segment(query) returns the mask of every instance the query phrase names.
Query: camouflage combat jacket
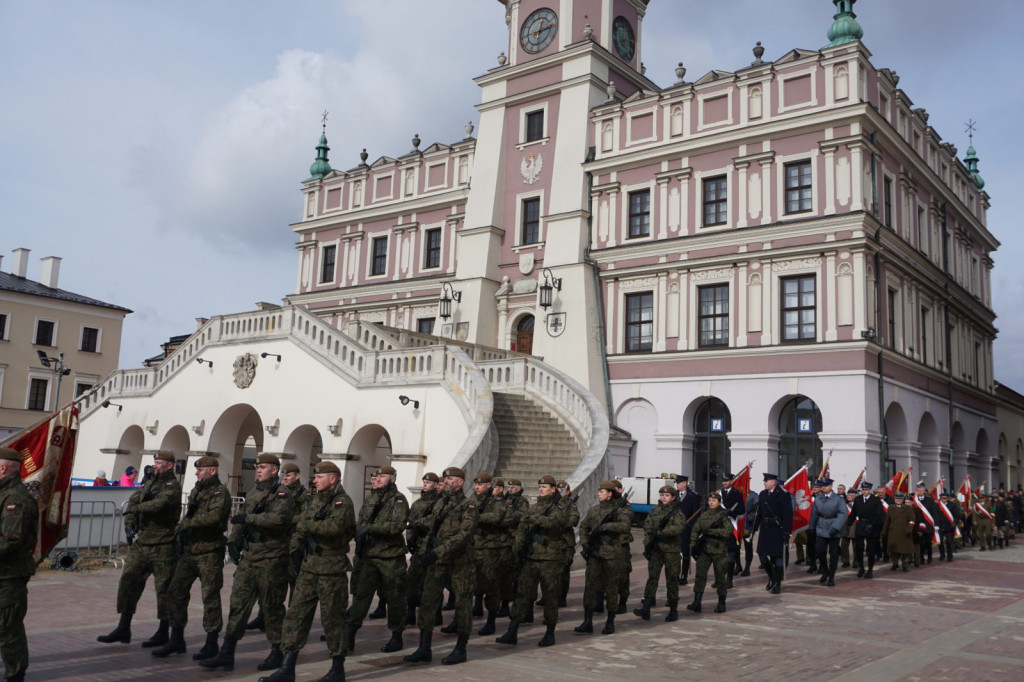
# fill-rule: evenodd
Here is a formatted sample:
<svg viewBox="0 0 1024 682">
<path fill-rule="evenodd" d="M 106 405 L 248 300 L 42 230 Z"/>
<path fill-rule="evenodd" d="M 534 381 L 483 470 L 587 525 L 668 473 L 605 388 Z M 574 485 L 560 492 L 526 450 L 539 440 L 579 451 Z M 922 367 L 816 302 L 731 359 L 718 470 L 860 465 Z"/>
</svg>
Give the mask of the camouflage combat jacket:
<svg viewBox="0 0 1024 682">
<path fill-rule="evenodd" d="M 407 552 L 407 545 L 403 535 L 409 515 L 409 506 L 404 495 L 398 491 L 394 483 L 390 483 L 385 488 L 374 490 L 364 502 L 360 511 L 357 526 L 361 528 L 366 524 L 368 533 L 368 543 L 365 556 L 372 558 L 390 558 L 403 557 Z M 371 524 L 370 520 L 374 509 L 379 502 L 380 509 Z"/>
<path fill-rule="evenodd" d="M 407 545 L 411 552 L 418 554 L 423 551 L 423 541 L 431 531 L 433 511 L 441 497 L 440 493 L 435 491 L 421 493 L 421 497 L 412 504 L 408 515 L 406 535 Z"/>
<path fill-rule="evenodd" d="M 686 520 L 680 512 L 678 502 L 674 500 L 668 504 L 664 504 L 659 501 L 652 509 L 644 522 L 644 544 L 645 548 L 650 545 L 663 553 L 680 552 L 680 537 L 686 527 Z M 653 546 L 650 542 L 656 537 Z M 666 523 L 662 528 L 662 522 Z"/>
<path fill-rule="evenodd" d="M 432 530 L 440 516 L 440 521 L 437 532 L 431 543 L 439 564 L 451 566 L 458 562 L 472 559 L 471 540 L 475 532 L 478 521 L 477 507 L 474 501 L 466 497 L 461 488 L 452 492 L 447 498 L 443 497 L 438 503 L 430 520 L 430 526 Z"/>
<path fill-rule="evenodd" d="M 214 476 L 204 481 L 198 482 L 189 495 L 185 517 L 182 521 L 182 527 L 185 532 L 187 550 L 191 554 L 199 554 L 222 550 L 227 541 L 225 534 L 230 516 L 232 503 L 231 497 L 227 488 L 220 480 L 218 476 Z"/>
<path fill-rule="evenodd" d="M 624 546 L 628 549 L 627 539 L 631 538 L 631 507 L 621 505 L 621 498 L 613 498 L 591 507 L 588 511 L 580 525 L 580 542 L 585 545 L 598 526 L 602 525 L 593 556 L 603 559 L 615 559 L 622 556 Z M 603 520 L 612 512 L 610 521 Z"/>
<path fill-rule="evenodd" d="M 230 542 L 242 542 L 241 531 L 248 526 L 250 530 L 248 546 L 244 556 L 253 561 L 277 558 L 288 555 L 288 541 L 295 514 L 295 504 L 287 489 L 279 485 L 279 481 L 272 479 L 267 481 L 257 482 L 255 488 L 247 493 L 243 510 L 246 516 L 245 524 L 234 525 L 230 537 Z M 253 510 L 266 498 L 261 512 L 255 514 Z"/>
<path fill-rule="evenodd" d="M 695 524 L 692 532 L 691 543 L 697 542 L 699 537 L 704 536 L 704 554 L 713 555 L 726 553 L 728 549 L 728 540 L 734 530 L 728 516 L 722 506 L 715 509 L 706 509 L 700 516 Z"/>
<path fill-rule="evenodd" d="M 511 546 L 512 538 L 506 523 L 506 517 L 514 511 L 512 505 L 501 497 L 496 497 L 492 494 L 493 490 L 489 488 L 483 494 L 475 496 L 479 520 L 473 540 L 473 547 L 479 549 L 498 549 Z"/>
<path fill-rule="evenodd" d="M 305 550 L 306 555 L 300 571 L 320 575 L 335 575 L 350 571 L 352 567 L 348 555 L 350 542 L 354 536 L 356 528 L 353 502 L 339 482 L 333 489 L 318 492 L 310 498 L 309 504 L 297 519 L 295 536 L 298 546 Z"/>
<path fill-rule="evenodd" d="M 550 495 L 539 497 L 536 502 L 524 516 L 519 525 L 513 548 L 515 553 L 523 553 L 526 542 L 531 544 L 524 550 L 530 558 L 536 560 L 559 560 L 565 558 L 565 531 L 569 524 L 567 509 L 570 500 L 563 499 L 556 490 Z"/>
<path fill-rule="evenodd" d="M 37 535 L 38 511 L 37 503 L 19 477 L 13 474 L 0 481 L 0 579 L 28 578 L 35 573 L 36 563 L 32 555 Z"/>
<path fill-rule="evenodd" d="M 173 542 L 178 523 L 181 515 L 181 502 L 182 490 L 172 468 L 152 478 L 147 483 L 130 496 L 124 520 L 127 528 L 138 522 L 138 534 L 136 542 L 145 545 L 167 544 Z"/>
</svg>

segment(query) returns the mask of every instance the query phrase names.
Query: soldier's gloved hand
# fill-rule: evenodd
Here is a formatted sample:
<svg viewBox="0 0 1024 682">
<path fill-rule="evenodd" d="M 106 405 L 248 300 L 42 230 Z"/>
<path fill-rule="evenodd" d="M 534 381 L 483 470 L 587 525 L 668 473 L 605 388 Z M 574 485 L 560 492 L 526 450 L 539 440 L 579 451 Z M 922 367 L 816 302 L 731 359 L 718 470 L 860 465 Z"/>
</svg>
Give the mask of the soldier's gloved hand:
<svg viewBox="0 0 1024 682">
<path fill-rule="evenodd" d="M 227 551 L 231 560 L 235 565 L 239 564 L 241 557 L 240 549 L 237 544 L 232 542 L 227 544 Z"/>
<path fill-rule="evenodd" d="M 595 528 L 594 532 L 597 533 L 602 533 L 604 529 L 604 524 L 600 524 Z"/>
<path fill-rule="evenodd" d="M 436 553 L 432 547 L 423 553 L 420 558 L 420 562 L 422 566 L 427 567 L 431 565 L 437 561 L 437 557 Z"/>
<path fill-rule="evenodd" d="M 832 528 L 829 532 L 829 537 L 832 538 L 836 538 L 840 537 L 841 533 L 838 529 Z"/>
<path fill-rule="evenodd" d="M 247 517 L 247 513 L 240 513 L 234 515 L 230 520 L 232 524 L 240 525 L 246 523 Z"/>
</svg>

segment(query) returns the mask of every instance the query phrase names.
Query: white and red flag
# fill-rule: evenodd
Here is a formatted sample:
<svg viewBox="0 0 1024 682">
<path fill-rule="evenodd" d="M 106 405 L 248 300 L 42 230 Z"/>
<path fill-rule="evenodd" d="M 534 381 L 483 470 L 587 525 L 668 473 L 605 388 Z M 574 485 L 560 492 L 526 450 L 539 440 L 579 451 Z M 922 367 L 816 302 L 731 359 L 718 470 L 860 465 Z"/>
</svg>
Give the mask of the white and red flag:
<svg viewBox="0 0 1024 682">
<path fill-rule="evenodd" d="M 4 445 L 20 452 L 22 457 L 21 475 L 23 482 L 39 506 L 39 522 L 36 545 L 32 553 L 37 562 L 45 558 L 56 544 L 67 536 L 70 513 L 70 487 L 78 424 L 78 408 L 73 402 L 46 419 L 14 435 Z"/>
<path fill-rule="evenodd" d="M 957 495 L 957 499 L 964 509 L 969 511 L 972 507 L 974 495 L 970 483 L 970 476 L 967 475 L 958 490 Z"/>
<path fill-rule="evenodd" d="M 810 519 L 812 502 L 810 482 L 808 476 L 807 467 L 805 464 L 782 485 L 794 497 L 795 507 L 793 514 L 792 531 L 794 535 L 808 527 Z"/>
<path fill-rule="evenodd" d="M 732 486 L 742 494 L 745 506 L 751 485 L 750 476 L 750 462 L 733 478 Z M 731 518 L 737 543 L 742 541 L 744 534 L 746 518 L 746 514 L 744 513 L 735 518 Z"/>
</svg>

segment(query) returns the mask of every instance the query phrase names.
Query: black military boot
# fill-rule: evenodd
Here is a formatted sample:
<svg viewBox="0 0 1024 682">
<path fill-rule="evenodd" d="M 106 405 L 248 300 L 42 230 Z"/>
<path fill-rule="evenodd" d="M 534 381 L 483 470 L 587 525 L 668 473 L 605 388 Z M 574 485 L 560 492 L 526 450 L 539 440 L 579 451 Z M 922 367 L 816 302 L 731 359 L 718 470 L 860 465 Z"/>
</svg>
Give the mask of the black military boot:
<svg viewBox="0 0 1024 682">
<path fill-rule="evenodd" d="M 344 666 L 345 656 L 337 656 L 332 658 L 332 666 L 326 675 L 320 678 L 317 682 L 345 682 L 345 675 Z"/>
<path fill-rule="evenodd" d="M 733 563 L 730 563 L 728 567 L 727 574 L 726 585 L 725 585 L 727 589 L 734 589 L 733 583 L 734 569 L 735 567 Z"/>
<path fill-rule="evenodd" d="M 821 574 L 819 578 L 819 583 L 824 584 L 829 580 L 830 572 L 827 566 L 822 568 Z"/>
<path fill-rule="evenodd" d="M 776 582 L 776 578 L 775 567 L 770 564 L 765 566 L 765 569 L 768 575 L 769 580 L 767 584 L 765 589 L 770 592 L 773 588 Z"/>
<path fill-rule="evenodd" d="M 593 611 L 588 609 L 584 609 L 584 621 L 578 626 L 574 628 L 574 632 L 584 634 L 593 633 L 593 626 L 592 621 L 593 615 Z"/>
<path fill-rule="evenodd" d="M 246 630 L 256 630 L 261 631 L 265 630 L 265 623 L 262 609 L 261 607 L 258 611 L 256 616 L 246 624 Z"/>
<path fill-rule="evenodd" d="M 547 625 L 545 634 L 538 643 L 538 647 L 548 647 L 555 644 L 555 625 Z"/>
<path fill-rule="evenodd" d="M 628 612 L 628 606 L 627 601 L 628 601 L 625 597 L 621 597 L 619 601 L 618 607 L 615 611 L 616 614 L 624 614 Z"/>
<path fill-rule="evenodd" d="M 750 569 L 752 562 L 752 558 L 745 558 L 745 563 L 743 569 L 739 574 L 744 577 L 750 576 Z"/>
<path fill-rule="evenodd" d="M 483 599 L 483 594 L 478 594 L 475 598 L 472 610 L 472 616 L 475 618 L 484 616 Z"/>
<path fill-rule="evenodd" d="M 271 675 L 259 678 L 259 682 L 294 682 L 295 678 L 295 668 L 298 652 L 289 652 L 283 655 L 281 663 L 276 672 Z"/>
<path fill-rule="evenodd" d="M 170 634 L 170 638 L 168 642 L 160 648 L 154 649 L 152 656 L 160 658 L 164 658 L 172 654 L 186 653 L 186 646 L 183 635 L 184 631 L 184 627 L 172 627 Z"/>
<path fill-rule="evenodd" d="M 432 659 L 431 643 L 432 639 L 432 630 L 420 630 L 419 646 L 412 654 L 405 656 L 403 660 L 410 663 L 430 662 Z"/>
<path fill-rule="evenodd" d="M 604 593 L 599 593 L 596 598 L 596 605 L 594 609 L 594 613 L 604 613 L 605 609 L 605 597 Z"/>
<path fill-rule="evenodd" d="M 667 622 L 674 622 L 678 620 L 678 609 L 676 603 L 669 603 L 669 611 L 664 620 Z"/>
<path fill-rule="evenodd" d="M 368 619 L 382 619 L 387 617 L 387 601 L 383 596 L 379 596 L 376 609 L 368 614 Z"/>
<path fill-rule="evenodd" d="M 609 610 L 606 617 L 606 621 L 605 625 L 602 629 L 602 634 L 613 634 L 615 631 L 615 627 L 614 623 L 616 614 L 610 610 Z"/>
<path fill-rule="evenodd" d="M 157 631 L 148 639 L 143 641 L 141 645 L 144 648 L 150 648 L 164 646 L 169 640 L 169 624 L 167 620 L 160 620 Z"/>
<path fill-rule="evenodd" d="M 212 658 L 198 662 L 200 666 L 210 670 L 222 669 L 228 671 L 232 671 L 234 666 L 234 656 L 237 640 L 231 637 L 226 635 L 217 655 Z"/>
<path fill-rule="evenodd" d="M 784 572 L 784 568 L 779 566 L 774 566 L 773 569 L 775 582 L 771 590 L 770 589 L 771 594 L 781 594 L 781 585 L 783 581 Z"/>
<path fill-rule="evenodd" d="M 693 611 L 695 613 L 701 613 L 702 608 L 701 604 L 703 592 L 696 592 L 695 590 L 693 602 L 686 606 L 687 610 Z"/>
<path fill-rule="evenodd" d="M 451 665 L 463 663 L 467 661 L 466 647 L 468 640 L 468 634 L 459 634 L 455 647 L 449 655 L 442 659 L 442 665 Z"/>
<path fill-rule="evenodd" d="M 97 641 L 104 643 L 130 643 L 131 639 L 131 631 L 130 627 L 133 614 L 129 613 L 121 613 L 118 626 L 113 631 L 106 635 L 97 636 Z"/>
<path fill-rule="evenodd" d="M 502 600 L 499 608 L 497 612 L 497 617 L 501 617 L 505 618 L 510 616 L 509 604 L 509 600 Z"/>
<path fill-rule="evenodd" d="M 507 631 L 501 636 L 495 639 L 496 643 L 505 644 L 510 644 L 514 645 L 518 643 L 517 633 L 518 635 L 519 622 L 514 619 L 511 619 Z"/>
<path fill-rule="evenodd" d="M 866 570 L 863 566 L 863 564 L 862 563 L 857 573 L 857 578 L 862 578 L 866 575 Z"/>
<path fill-rule="evenodd" d="M 717 605 L 714 610 L 715 613 L 722 613 L 726 612 L 726 597 L 719 596 Z"/>
<path fill-rule="evenodd" d="M 651 600 L 643 599 L 641 603 L 641 607 L 633 610 L 634 615 L 640 617 L 644 620 L 650 620 Z"/>
<path fill-rule="evenodd" d="M 390 639 L 380 650 L 383 652 L 388 653 L 399 651 L 404 648 L 403 636 L 401 632 L 392 632 Z"/>
<path fill-rule="evenodd" d="M 360 627 L 349 625 L 346 630 L 348 653 L 352 653 L 355 648 L 355 643 L 356 635 Z"/>
<path fill-rule="evenodd" d="M 456 613 L 452 619 L 450 623 L 446 626 L 443 627 L 439 630 L 444 634 L 453 634 L 457 633 L 458 629 L 458 617 Z"/>
<path fill-rule="evenodd" d="M 193 660 L 201 661 L 202 660 L 207 660 L 214 657 L 219 652 L 218 641 L 218 633 L 214 632 L 212 633 L 207 633 L 206 641 L 201 649 L 193 655 Z"/>
<path fill-rule="evenodd" d="M 274 670 L 281 667 L 284 659 L 284 657 L 279 644 L 272 644 L 271 651 L 263 661 L 257 665 L 257 670 Z"/>
<path fill-rule="evenodd" d="M 478 635 L 485 636 L 493 634 L 496 632 L 496 627 L 495 623 L 497 615 L 495 612 L 489 610 L 486 624 L 478 631 Z"/>
<path fill-rule="evenodd" d="M 829 588 L 835 586 L 835 581 L 834 576 L 835 570 L 828 570 L 826 573 L 826 583 Z"/>
</svg>

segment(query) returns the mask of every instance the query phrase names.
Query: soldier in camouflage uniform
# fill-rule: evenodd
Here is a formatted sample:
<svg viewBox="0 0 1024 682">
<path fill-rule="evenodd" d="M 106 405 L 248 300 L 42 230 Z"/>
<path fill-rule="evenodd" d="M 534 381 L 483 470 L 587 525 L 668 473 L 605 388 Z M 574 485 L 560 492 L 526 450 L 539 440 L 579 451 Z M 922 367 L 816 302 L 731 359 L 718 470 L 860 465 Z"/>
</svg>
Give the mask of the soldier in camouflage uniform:
<svg viewBox="0 0 1024 682">
<path fill-rule="evenodd" d="M 577 504 L 573 498 L 571 489 L 566 481 L 558 481 L 557 486 L 561 496 L 567 502 L 566 511 L 568 518 L 568 527 L 566 528 L 563 546 L 563 566 L 560 585 L 558 607 L 567 607 L 567 597 L 569 588 L 571 568 L 575 557 L 576 538 L 575 529 L 579 523 L 581 516 Z"/>
<path fill-rule="evenodd" d="M 487 610 L 487 623 L 478 631 L 481 636 L 493 634 L 496 630 L 495 622 L 501 599 L 501 580 L 505 567 L 509 562 L 511 554 L 505 522 L 510 506 L 506 501 L 493 495 L 492 476 L 486 473 L 480 473 L 473 480 L 475 495 L 474 500 L 477 507 L 479 521 L 473 540 L 473 558 L 475 566 L 477 598 L 483 600 Z"/>
<path fill-rule="evenodd" d="M 236 643 L 245 633 L 246 619 L 257 601 L 265 614 L 267 638 L 271 644 L 271 652 L 257 668 L 264 671 L 279 668 L 282 663 L 281 641 L 289 574 L 289 536 L 292 530 L 295 504 L 292 497 L 278 480 L 279 460 L 275 455 L 264 453 L 257 457 L 255 488 L 246 495 L 243 511 L 233 516 L 230 521 L 234 526 L 228 542 L 228 553 L 237 565 L 233 579 L 228 624 L 220 651 L 214 658 L 200 661 L 200 666 L 212 670 L 233 670 Z"/>
<path fill-rule="evenodd" d="M 3 661 L 7 682 L 23 682 L 29 661 L 29 651 L 24 624 L 27 607 L 27 583 L 36 570 L 36 563 L 32 554 L 37 536 L 38 510 L 37 503 L 21 480 L 20 473 L 22 458 L 19 452 L 10 448 L 0 448 L 0 657 Z"/>
<path fill-rule="evenodd" d="M 509 512 L 506 516 L 505 525 L 509 540 L 509 553 L 511 557 L 511 543 L 520 522 L 524 515 L 529 511 L 530 505 L 528 500 L 523 494 L 523 489 L 521 481 L 517 479 L 509 479 L 506 497 L 506 503 L 509 508 Z M 502 598 L 502 604 L 498 612 L 498 617 L 510 617 L 509 605 L 517 598 L 518 572 L 509 562 L 502 576 L 501 588 Z M 526 620 L 521 622 L 533 622 L 532 610 Z"/>
<path fill-rule="evenodd" d="M 648 578 L 641 607 L 634 610 L 634 614 L 646 620 L 650 620 L 650 611 L 656 600 L 658 581 L 663 568 L 666 581 L 667 602 L 670 610 L 665 620 L 671 622 L 677 620 L 679 577 L 681 565 L 680 539 L 686 528 L 686 520 L 681 513 L 676 489 L 669 485 L 659 488 L 659 502 L 648 515 L 644 525 L 644 555 L 648 560 Z"/>
<path fill-rule="evenodd" d="M 229 492 L 218 476 L 218 460 L 211 456 L 204 456 L 195 461 L 197 483 L 189 495 L 185 518 L 179 523 L 176 541 L 180 555 L 169 587 L 168 602 L 169 621 L 171 629 L 170 642 L 152 652 L 155 657 L 166 657 L 173 653 L 185 653 L 184 632 L 192 584 L 200 578 L 204 611 L 203 627 L 208 636 L 202 649 L 193 656 L 193 660 L 206 660 L 218 654 L 218 637 L 223 621 L 220 591 L 223 585 L 224 552 L 226 541 L 225 535 L 231 510 L 232 500 Z"/>
<path fill-rule="evenodd" d="M 174 453 L 160 451 L 156 456 L 153 466 L 154 473 L 143 487 L 129 498 L 125 522 L 126 529 L 138 529 L 138 534 L 131 545 L 118 585 L 117 610 L 121 618 L 117 628 L 107 635 L 98 636 L 97 640 L 104 643 L 130 643 L 131 637 L 130 623 L 148 578 L 152 573 L 155 582 L 159 628 L 151 638 L 142 643 L 142 647 L 158 647 L 168 643 L 168 592 L 177 559 L 174 543 L 175 530 L 181 514 L 181 487 L 174 473 Z"/>
<path fill-rule="evenodd" d="M 372 492 L 364 501 L 359 514 L 356 536 L 356 561 L 360 566 L 360 575 L 357 582 L 352 585 L 354 596 L 348 619 L 348 642 L 350 650 L 354 647 L 354 638 L 368 612 L 374 593 L 379 591 L 387 602 L 388 629 L 392 633 L 388 642 L 380 650 L 384 652 L 400 651 L 404 646 L 402 635 L 406 626 L 407 591 L 405 581 L 407 570 L 406 560 L 407 544 L 404 535 L 409 515 L 409 507 L 406 497 L 395 487 L 396 471 L 392 466 L 382 466 L 372 476 Z"/>
<path fill-rule="evenodd" d="M 449 467 L 444 472 L 444 495 L 435 508 L 425 546 L 419 560 L 426 567 L 422 603 L 417 617 L 420 634 L 419 647 L 414 653 L 404 657 L 405 662 L 428 662 L 432 660 L 431 645 L 435 614 L 439 611 L 445 586 L 450 581 L 455 597 L 458 638 L 455 649 L 441 661 L 445 666 L 466 662 L 466 646 L 472 625 L 472 603 L 475 592 L 475 570 L 473 565 L 471 541 L 476 529 L 478 517 L 475 503 L 462 492 L 466 474 L 458 467 Z"/>
<path fill-rule="evenodd" d="M 729 552 L 729 539 L 734 537 L 734 529 L 725 510 L 722 506 L 722 495 L 716 491 L 708 495 L 707 508 L 699 517 L 692 531 L 691 547 L 698 546 L 701 550 L 697 559 L 694 583 L 694 601 L 685 608 L 699 614 L 702 608 L 701 603 L 709 568 L 713 563 L 718 597 L 715 613 L 726 612 L 727 578 L 731 558 Z"/>
<path fill-rule="evenodd" d="M 561 576 L 564 557 L 564 540 L 569 521 L 567 510 L 572 500 L 564 500 L 559 493 L 554 477 L 547 475 L 538 480 L 538 499 L 520 523 L 513 546 L 514 562 L 523 564 L 519 580 L 519 593 L 512 611 L 509 627 L 506 633 L 495 642 L 505 644 L 517 644 L 518 625 L 530 610 L 539 582 L 544 606 L 544 623 L 547 631 L 537 646 L 546 647 L 555 644 L 554 632 L 558 621 L 558 595 L 561 585 Z"/>
<path fill-rule="evenodd" d="M 297 521 L 291 544 L 291 559 L 298 569 L 298 576 L 284 623 L 281 649 L 284 653 L 282 665 L 273 675 L 260 678 L 260 682 L 293 682 L 298 653 L 306 643 L 318 601 L 332 667 L 318 682 L 344 682 L 344 661 L 348 650 L 345 633 L 346 610 L 348 593 L 345 573 L 352 568 L 348 558 L 349 543 L 356 533 L 354 506 L 340 482 L 341 471 L 333 462 L 323 461 L 314 467 L 314 485 L 316 492 Z"/>
<path fill-rule="evenodd" d="M 620 549 L 626 568 L 625 572 L 620 575 L 620 581 L 618 587 L 618 602 L 608 601 L 608 606 L 610 610 L 614 609 L 617 614 L 626 614 L 630 592 L 630 577 L 632 570 L 632 560 L 631 551 L 632 535 L 631 531 L 620 538 Z M 616 489 L 619 495 L 623 495 L 623 489 L 621 481 L 615 479 Z M 627 500 L 623 500 L 629 513 L 629 519 L 632 520 L 633 514 L 632 506 Z"/>
<path fill-rule="evenodd" d="M 420 498 L 411 505 L 408 518 L 408 527 L 406 533 L 407 545 L 411 554 L 406 573 L 407 603 L 407 625 L 416 625 L 416 609 L 420 603 L 426 569 L 420 560 L 424 547 L 424 541 L 431 529 L 433 511 L 440 497 L 440 480 L 434 472 L 428 472 L 423 476 Z"/>
<path fill-rule="evenodd" d="M 584 595 L 584 621 L 574 629 L 578 633 L 593 633 L 592 617 L 597 605 L 599 592 L 605 592 L 609 605 L 619 603 L 618 590 L 623 574 L 627 572 L 627 565 L 622 550 L 624 543 L 623 538 L 631 535 L 631 510 L 618 492 L 618 482 L 609 480 L 601 483 L 597 492 L 598 504 L 591 507 L 580 524 L 580 540 L 583 545 L 582 554 L 587 562 Z M 609 607 L 607 611 L 607 621 L 601 633 L 612 634 L 615 630 L 614 624 L 616 609 Z"/>
</svg>

